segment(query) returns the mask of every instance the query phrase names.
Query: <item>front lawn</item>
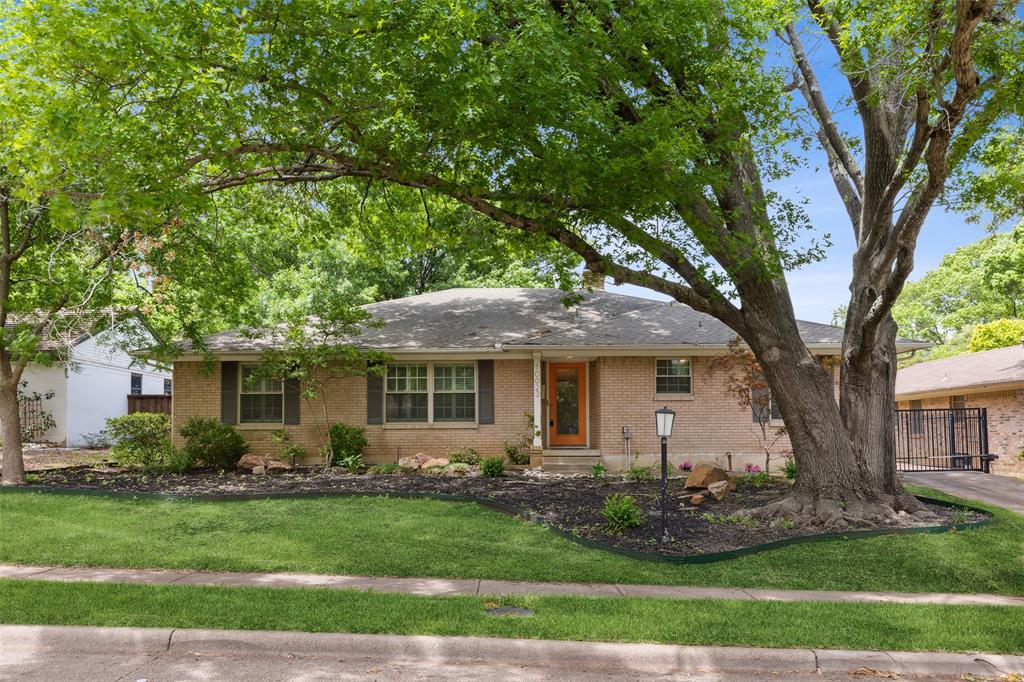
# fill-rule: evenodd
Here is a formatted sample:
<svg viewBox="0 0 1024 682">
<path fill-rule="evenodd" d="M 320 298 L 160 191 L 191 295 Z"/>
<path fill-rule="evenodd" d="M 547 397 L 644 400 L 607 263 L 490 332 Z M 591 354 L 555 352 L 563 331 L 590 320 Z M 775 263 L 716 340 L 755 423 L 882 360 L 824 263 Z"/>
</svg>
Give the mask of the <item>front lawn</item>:
<svg viewBox="0 0 1024 682">
<path fill-rule="evenodd" d="M 523 638 L 777 647 L 812 647 L 861 649 L 1024 652 L 1024 629 L 1020 628 L 1020 608 L 708 600 L 692 601 L 574 597 L 530 597 L 502 603 L 532 607 L 537 615 L 526 618 L 493 617 L 484 614 L 487 599 L 471 597 L 431 597 L 301 588 L 282 589 L 53 583 L 0 580 L 0 623 L 278 630 L 337 632 L 490 636 Z"/>
<path fill-rule="evenodd" d="M 808 543 L 716 563 L 679 565 L 633 559 L 575 544 L 541 527 L 467 503 L 385 498 L 284 499 L 238 502 L 202 502 L 117 499 L 82 495 L 0 492 L 0 563 L 170 568 L 243 571 L 285 571 L 366 575 L 458 577 L 522 580 L 674 584 L 804 589 L 981 592 L 1024 595 L 1024 517 L 997 508 L 990 527 L 954 533 L 905 535 Z"/>
</svg>

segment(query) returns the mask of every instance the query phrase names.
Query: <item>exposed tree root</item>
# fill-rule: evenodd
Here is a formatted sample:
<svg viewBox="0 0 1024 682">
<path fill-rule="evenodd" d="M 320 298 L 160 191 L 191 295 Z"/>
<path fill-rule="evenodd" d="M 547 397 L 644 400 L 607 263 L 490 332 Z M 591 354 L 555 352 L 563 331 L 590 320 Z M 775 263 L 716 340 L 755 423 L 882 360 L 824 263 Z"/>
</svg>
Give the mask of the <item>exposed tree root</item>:
<svg viewBox="0 0 1024 682">
<path fill-rule="evenodd" d="M 748 512 L 750 517 L 769 522 L 775 522 L 779 519 L 785 519 L 798 527 L 811 527 L 841 530 L 852 528 L 880 528 L 907 525 L 910 521 L 920 522 L 938 518 L 912 495 L 905 493 L 895 496 L 880 496 L 870 501 L 855 497 L 844 499 L 833 498 L 792 491 L 783 498 Z"/>
</svg>

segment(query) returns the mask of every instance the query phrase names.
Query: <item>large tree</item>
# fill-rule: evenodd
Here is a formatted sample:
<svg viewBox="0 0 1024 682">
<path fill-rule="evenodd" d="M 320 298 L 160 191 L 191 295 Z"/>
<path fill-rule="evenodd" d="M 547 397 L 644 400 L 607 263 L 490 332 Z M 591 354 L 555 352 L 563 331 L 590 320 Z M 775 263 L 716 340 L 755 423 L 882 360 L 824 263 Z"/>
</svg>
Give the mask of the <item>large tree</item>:
<svg viewBox="0 0 1024 682">
<path fill-rule="evenodd" d="M 421 2 L 255 2 L 99 2 L 87 9 L 72 3 L 25 4 L 23 30 L 37 42 L 37 61 L 74 79 L 123 94 L 155 131 L 149 154 L 159 154 L 161 167 L 200 191 L 214 192 L 254 183 L 386 182 L 445 197 L 490 218 L 511 231 L 549 239 L 578 254 L 593 271 L 664 293 L 721 320 L 738 332 L 758 360 L 787 424 L 800 474 L 788 498 L 762 512 L 835 526 L 886 521 L 918 504 L 899 487 L 892 458 L 896 327 L 890 310 L 913 267 L 917 236 L 952 172 L 989 140 L 1020 104 L 1022 33 L 1013 3 L 988 0 L 773 2 L 558 0 L 525 3 Z M 856 243 L 842 353 L 840 400 L 835 402 L 831 377 L 801 341 L 784 272 L 820 255 L 821 244 L 802 238 L 808 221 L 799 197 L 775 191 L 801 162 L 798 149 L 806 139 L 821 145 Z M 804 47 L 809 38 L 834 53 L 825 58 Z M 838 82 L 846 89 L 840 97 L 827 89 Z M 779 65 L 777 46 L 790 64 Z"/>
</svg>

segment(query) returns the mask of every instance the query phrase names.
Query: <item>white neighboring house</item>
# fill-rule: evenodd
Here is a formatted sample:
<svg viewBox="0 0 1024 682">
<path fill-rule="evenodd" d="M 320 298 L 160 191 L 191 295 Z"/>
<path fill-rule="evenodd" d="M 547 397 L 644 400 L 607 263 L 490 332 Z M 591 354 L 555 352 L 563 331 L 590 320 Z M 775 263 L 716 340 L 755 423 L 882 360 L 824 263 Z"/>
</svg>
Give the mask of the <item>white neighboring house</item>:
<svg viewBox="0 0 1024 682">
<path fill-rule="evenodd" d="M 34 440 L 76 447 L 89 446 L 88 435 L 96 434 L 105 428 L 107 418 L 127 414 L 129 394 L 152 395 L 169 395 L 172 389 L 170 372 L 131 356 L 123 350 L 124 326 L 138 324 L 127 320 L 95 334 L 82 334 L 69 340 L 64 351 L 68 361 L 55 362 L 50 366 L 30 362 L 23 373 L 21 392 L 29 397 L 35 393 L 45 396 L 52 392 L 53 398 L 41 400 L 41 409 L 53 416 L 55 425 Z M 134 329 L 133 339 L 138 340 L 138 330 Z"/>
</svg>

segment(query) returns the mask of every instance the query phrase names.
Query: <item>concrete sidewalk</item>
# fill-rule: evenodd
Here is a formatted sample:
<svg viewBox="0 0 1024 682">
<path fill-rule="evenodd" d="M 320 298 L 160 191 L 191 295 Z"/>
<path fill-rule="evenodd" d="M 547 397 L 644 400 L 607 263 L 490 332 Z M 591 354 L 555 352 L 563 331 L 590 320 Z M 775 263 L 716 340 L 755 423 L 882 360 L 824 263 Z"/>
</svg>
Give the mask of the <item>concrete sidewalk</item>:
<svg viewBox="0 0 1024 682">
<path fill-rule="evenodd" d="M 906 483 L 936 489 L 969 500 L 976 500 L 1013 510 L 1024 515 L 1024 479 L 1014 477 L 970 471 L 934 471 L 906 473 L 902 475 Z"/>
<path fill-rule="evenodd" d="M 647 597 L 681 599 L 728 599 L 754 601 L 798 601 L 1001 606 L 1024 607 L 1024 598 L 1000 595 L 980 594 L 873 592 L 856 592 L 612 584 L 520 582 L 472 579 L 406 578 L 280 573 L 244 573 L 174 570 L 0 565 L 0 579 L 39 580 L 62 582 L 96 582 L 248 587 L 310 587 L 398 593 L 422 596 L 539 595 L 572 595 L 614 597 Z"/>
<path fill-rule="evenodd" d="M 39 626 L 0 626 L 0 679 L 34 680 L 71 679 L 109 680 L 222 679 L 550 679 L 612 679 L 616 678 L 761 679 L 768 675 L 785 675 L 784 679 L 845 679 L 846 674 L 860 671 L 933 676 L 934 680 L 966 675 L 979 676 L 1024 674 L 1024 657 L 987 654 L 963 654 L 625 644 L 491 638 L 237 631 Z"/>
</svg>

